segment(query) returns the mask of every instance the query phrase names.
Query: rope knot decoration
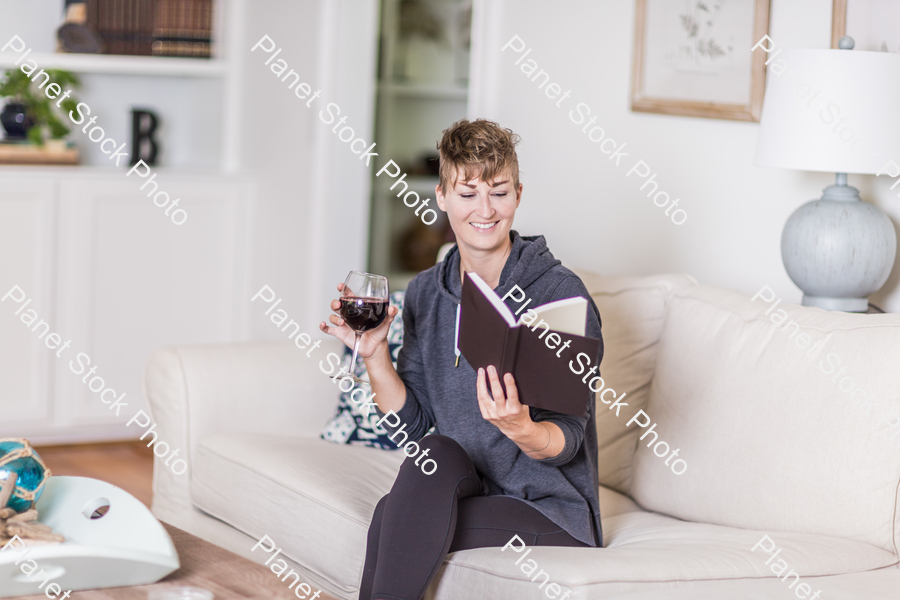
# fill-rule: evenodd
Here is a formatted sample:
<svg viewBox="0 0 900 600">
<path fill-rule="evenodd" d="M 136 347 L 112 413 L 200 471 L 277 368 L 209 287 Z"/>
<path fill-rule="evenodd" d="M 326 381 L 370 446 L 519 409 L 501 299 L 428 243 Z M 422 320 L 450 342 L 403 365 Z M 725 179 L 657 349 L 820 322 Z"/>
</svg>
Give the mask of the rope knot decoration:
<svg viewBox="0 0 900 600">
<path fill-rule="evenodd" d="M 20 443 L 23 447 L 0 457 L 0 470 L 14 461 L 23 458 L 31 458 L 44 470 L 45 476 L 39 485 L 33 490 L 29 490 L 19 485 L 15 485 L 14 492 L 9 493 L 25 501 L 34 502 L 41 492 L 46 482 L 52 474 L 50 470 L 35 451 L 28 440 L 23 438 L 2 438 L 0 442 L 15 442 Z M 4 498 L 0 497 L 0 509 L 5 508 L 8 501 L 9 497 Z M 8 476 L 12 476 L 12 471 Z"/>
<path fill-rule="evenodd" d="M 43 488 L 51 473 L 27 440 L 19 438 L 0 438 L 0 442 L 13 442 L 21 444 L 22 448 L 14 450 L 0 458 L 0 471 L 16 460 L 24 458 L 31 458 L 43 469 L 44 477 L 38 486 L 32 491 L 17 485 L 19 474 L 11 469 L 6 469 L 6 477 L 0 484 L 0 543 L 8 543 L 17 536 L 23 544 L 30 543 L 60 543 L 66 540 L 63 536 L 53 533 L 52 529 L 38 521 L 38 512 L 33 506 L 18 515 L 16 509 L 6 507 L 14 493 L 20 499 L 33 503 Z"/>
</svg>

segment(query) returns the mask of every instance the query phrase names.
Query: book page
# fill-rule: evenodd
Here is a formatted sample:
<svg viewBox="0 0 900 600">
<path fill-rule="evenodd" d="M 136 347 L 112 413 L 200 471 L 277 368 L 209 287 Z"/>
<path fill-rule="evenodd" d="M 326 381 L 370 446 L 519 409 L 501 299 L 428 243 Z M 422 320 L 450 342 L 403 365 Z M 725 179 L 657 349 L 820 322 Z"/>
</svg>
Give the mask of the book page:
<svg viewBox="0 0 900 600">
<path fill-rule="evenodd" d="M 507 322 L 510 327 L 516 327 L 516 321 L 513 313 L 495 292 L 475 273 L 467 273 L 471 281 L 475 283 L 479 290 L 491 303 L 497 311 Z"/>
<path fill-rule="evenodd" d="M 549 325 L 550 329 L 561 332 L 581 336 L 585 335 L 587 309 L 587 300 L 582 297 L 574 297 L 548 303 L 532 309 L 536 313 Z M 527 310 L 519 320 L 518 324 L 522 324 L 522 319 L 527 312 Z"/>
</svg>

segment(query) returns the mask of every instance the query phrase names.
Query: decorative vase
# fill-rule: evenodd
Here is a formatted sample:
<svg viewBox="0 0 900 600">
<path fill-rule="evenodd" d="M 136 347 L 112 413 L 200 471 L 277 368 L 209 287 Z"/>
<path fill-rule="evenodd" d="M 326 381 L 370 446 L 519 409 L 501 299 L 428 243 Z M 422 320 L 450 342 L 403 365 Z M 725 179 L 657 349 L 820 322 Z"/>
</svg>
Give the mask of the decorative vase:
<svg viewBox="0 0 900 600">
<path fill-rule="evenodd" d="M 25 139 L 29 128 L 33 125 L 33 121 L 27 113 L 25 105 L 19 102 L 8 102 L 0 114 L 0 122 L 6 132 L 6 138 L 12 140 Z"/>
<path fill-rule="evenodd" d="M 40 497 L 43 491 L 44 485 L 51 475 L 50 471 L 27 440 L 16 438 L 0 438 L 0 487 L 13 474 L 17 474 L 17 481 L 12 495 L 2 508 L 8 507 L 19 513 L 27 511 Z"/>
</svg>

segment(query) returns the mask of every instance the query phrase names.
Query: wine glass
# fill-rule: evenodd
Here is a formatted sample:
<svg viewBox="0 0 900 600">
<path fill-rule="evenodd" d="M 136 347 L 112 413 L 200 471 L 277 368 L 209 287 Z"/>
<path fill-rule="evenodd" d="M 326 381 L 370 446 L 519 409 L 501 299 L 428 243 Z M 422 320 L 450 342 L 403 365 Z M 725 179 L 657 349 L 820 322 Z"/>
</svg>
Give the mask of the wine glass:
<svg viewBox="0 0 900 600">
<path fill-rule="evenodd" d="M 389 302 L 388 293 L 388 280 L 384 276 L 355 271 L 351 271 L 345 280 L 340 301 L 340 314 L 345 323 L 355 332 L 355 338 L 351 362 L 349 367 L 351 371 L 355 368 L 359 345 L 362 334 L 379 326 L 385 319 L 388 313 Z M 349 377 L 357 383 L 370 383 L 349 372 Z"/>
</svg>

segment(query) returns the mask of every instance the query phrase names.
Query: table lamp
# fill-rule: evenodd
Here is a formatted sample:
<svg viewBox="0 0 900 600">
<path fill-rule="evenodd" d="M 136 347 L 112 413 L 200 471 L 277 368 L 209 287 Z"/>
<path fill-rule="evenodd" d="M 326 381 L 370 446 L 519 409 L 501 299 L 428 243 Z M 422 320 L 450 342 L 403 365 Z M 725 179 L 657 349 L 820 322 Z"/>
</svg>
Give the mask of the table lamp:
<svg viewBox="0 0 900 600">
<path fill-rule="evenodd" d="M 895 177 L 900 175 L 900 98 L 900 55 L 880 52 L 852 51 L 853 39 L 845 36 L 836 50 L 784 49 L 771 57 L 756 156 L 756 165 L 836 173 L 836 184 L 826 187 L 821 198 L 804 204 L 791 215 L 784 227 L 781 244 L 783 262 L 790 278 L 803 292 L 802 305 L 851 312 L 866 312 L 869 295 L 882 287 L 890 274 L 896 254 L 896 235 L 892 222 L 880 208 L 861 200 L 857 189 L 847 184 L 847 173 L 868 174 Z"/>
</svg>

